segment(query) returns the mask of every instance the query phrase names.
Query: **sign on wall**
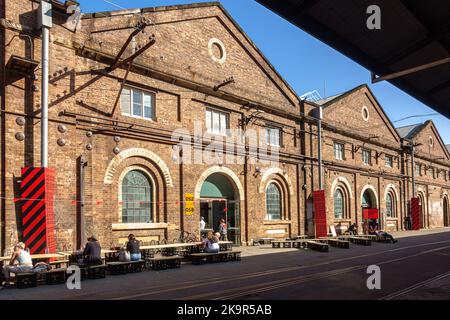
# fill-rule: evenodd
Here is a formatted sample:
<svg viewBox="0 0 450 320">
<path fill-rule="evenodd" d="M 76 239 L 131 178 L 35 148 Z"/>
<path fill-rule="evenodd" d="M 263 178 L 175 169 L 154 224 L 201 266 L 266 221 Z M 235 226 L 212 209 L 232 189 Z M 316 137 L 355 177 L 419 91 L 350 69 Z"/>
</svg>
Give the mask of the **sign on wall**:
<svg viewBox="0 0 450 320">
<path fill-rule="evenodd" d="M 194 213 L 194 194 L 188 193 L 186 193 L 185 196 L 185 215 L 193 215 Z"/>
</svg>

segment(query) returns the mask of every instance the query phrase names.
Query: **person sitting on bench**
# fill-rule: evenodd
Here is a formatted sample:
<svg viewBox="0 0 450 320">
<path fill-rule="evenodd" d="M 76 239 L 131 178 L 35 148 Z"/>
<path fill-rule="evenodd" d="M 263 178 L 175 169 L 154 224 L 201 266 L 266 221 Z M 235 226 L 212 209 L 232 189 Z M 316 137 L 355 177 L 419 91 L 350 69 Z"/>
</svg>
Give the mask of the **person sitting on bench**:
<svg viewBox="0 0 450 320">
<path fill-rule="evenodd" d="M 9 265 L 4 266 L 2 272 L 5 283 L 3 286 L 4 288 L 9 285 L 10 277 L 10 273 L 14 273 L 14 274 L 18 273 L 31 272 L 33 269 L 32 259 L 29 252 L 25 250 L 25 244 L 22 242 L 20 242 L 14 246 L 14 250 L 11 256 L 10 260 Z M 15 261 L 19 264 L 14 265 Z"/>
<path fill-rule="evenodd" d="M 99 242 L 96 237 L 96 236 L 93 235 L 87 239 L 88 241 L 82 253 L 83 257 L 83 258 L 78 260 L 78 264 L 96 265 L 100 265 L 104 263 L 103 262 L 101 256 L 101 246 Z"/>
<path fill-rule="evenodd" d="M 204 252 L 209 253 L 218 253 L 220 249 L 218 241 L 220 240 L 210 231 L 207 233 L 207 237 L 204 239 L 203 240 L 203 244 Z"/>
<path fill-rule="evenodd" d="M 354 224 L 351 224 L 347 231 L 348 231 L 349 235 L 357 235 L 357 227 L 356 223 L 352 223 Z"/>
<path fill-rule="evenodd" d="M 137 261 L 141 260 L 140 243 L 136 238 L 134 234 L 130 234 L 128 237 L 129 240 L 126 245 L 127 251 L 131 253 L 130 254 L 131 261 Z"/>
<path fill-rule="evenodd" d="M 379 226 L 378 223 L 377 223 L 369 234 L 377 235 L 378 237 L 382 237 L 388 239 L 393 243 L 399 242 L 392 236 L 392 235 L 382 230 L 379 230 Z"/>
</svg>

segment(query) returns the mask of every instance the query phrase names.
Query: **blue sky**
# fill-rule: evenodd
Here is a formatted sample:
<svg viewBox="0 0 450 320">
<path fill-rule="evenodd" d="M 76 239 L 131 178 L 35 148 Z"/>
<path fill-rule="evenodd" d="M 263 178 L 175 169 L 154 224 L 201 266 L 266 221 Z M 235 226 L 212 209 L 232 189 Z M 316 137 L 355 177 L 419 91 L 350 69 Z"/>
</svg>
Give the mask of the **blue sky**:
<svg viewBox="0 0 450 320">
<path fill-rule="evenodd" d="M 374 85 L 370 85 L 370 75 L 369 71 L 286 21 L 253 0 L 221 0 L 223 5 L 259 48 L 277 70 L 299 95 L 316 89 L 323 96 L 328 96 L 348 90 L 363 83 L 369 83 L 370 87 L 395 126 L 401 126 L 416 123 L 423 122 L 429 118 L 433 120 L 439 131 L 445 143 L 450 144 L 450 121 L 441 115 L 414 118 L 402 121 L 396 121 L 410 116 L 434 113 L 434 111 L 387 82 L 381 82 Z M 128 8 L 135 8 L 182 4 L 186 4 L 194 2 L 209 2 L 202 0 L 79 0 L 83 12 L 119 10 L 119 8 L 106 2 L 111 2 L 121 7 Z"/>
</svg>

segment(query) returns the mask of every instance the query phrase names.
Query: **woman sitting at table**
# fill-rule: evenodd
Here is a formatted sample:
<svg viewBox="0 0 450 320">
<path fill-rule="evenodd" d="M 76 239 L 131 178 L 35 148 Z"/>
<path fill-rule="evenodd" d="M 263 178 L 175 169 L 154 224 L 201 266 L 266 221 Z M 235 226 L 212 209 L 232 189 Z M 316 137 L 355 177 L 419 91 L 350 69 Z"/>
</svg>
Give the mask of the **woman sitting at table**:
<svg viewBox="0 0 450 320">
<path fill-rule="evenodd" d="M 133 234 L 130 234 L 128 237 L 129 240 L 126 245 L 127 251 L 130 252 L 131 261 L 137 261 L 141 260 L 140 243 Z"/>
<path fill-rule="evenodd" d="M 15 273 L 13 274 L 24 272 L 31 272 L 33 269 L 32 259 L 29 253 L 25 249 L 25 244 L 22 242 L 20 242 L 14 246 L 14 250 L 11 256 L 10 260 L 9 265 L 4 266 L 2 272 L 5 283 L 3 287 L 9 286 L 10 273 Z M 16 261 L 18 264 L 14 265 Z"/>
<path fill-rule="evenodd" d="M 83 258 L 78 260 L 78 264 L 96 265 L 100 265 L 104 263 L 103 262 L 101 256 L 101 246 L 99 242 L 96 237 L 96 236 L 93 235 L 87 239 L 88 241 L 82 253 Z"/>
<path fill-rule="evenodd" d="M 220 248 L 219 245 L 219 240 L 210 230 L 207 234 L 207 236 L 204 240 L 203 238 L 203 244 L 204 252 L 209 253 L 218 253 Z"/>
</svg>

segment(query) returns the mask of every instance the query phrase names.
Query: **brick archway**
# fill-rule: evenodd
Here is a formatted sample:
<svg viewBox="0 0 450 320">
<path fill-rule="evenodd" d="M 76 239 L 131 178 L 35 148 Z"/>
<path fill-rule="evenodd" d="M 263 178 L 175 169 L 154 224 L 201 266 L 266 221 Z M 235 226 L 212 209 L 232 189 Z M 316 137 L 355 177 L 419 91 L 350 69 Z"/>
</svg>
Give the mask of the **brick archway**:
<svg viewBox="0 0 450 320">
<path fill-rule="evenodd" d="M 173 183 L 171 175 L 168 167 L 160 157 L 151 151 L 146 149 L 138 148 L 131 148 L 125 150 L 121 152 L 111 160 L 106 171 L 104 179 L 104 184 L 112 184 L 115 175 L 118 167 L 121 162 L 128 158 L 133 157 L 139 157 L 144 158 L 154 163 L 160 169 L 167 187 L 173 187 Z"/>
<path fill-rule="evenodd" d="M 221 173 L 228 177 L 232 181 L 235 186 L 237 190 L 237 194 L 238 198 L 235 200 L 245 200 L 244 190 L 240 181 L 238 177 L 231 169 L 224 167 L 218 166 L 214 166 L 204 171 L 198 180 L 195 189 L 194 195 L 195 199 L 200 199 L 200 194 L 202 186 L 206 179 L 211 175 L 215 173 Z"/>
</svg>

